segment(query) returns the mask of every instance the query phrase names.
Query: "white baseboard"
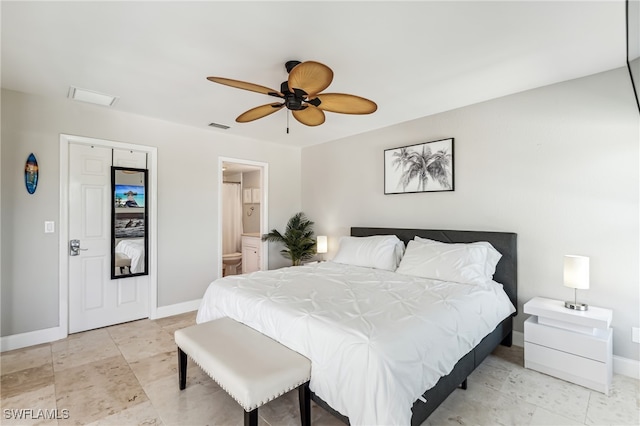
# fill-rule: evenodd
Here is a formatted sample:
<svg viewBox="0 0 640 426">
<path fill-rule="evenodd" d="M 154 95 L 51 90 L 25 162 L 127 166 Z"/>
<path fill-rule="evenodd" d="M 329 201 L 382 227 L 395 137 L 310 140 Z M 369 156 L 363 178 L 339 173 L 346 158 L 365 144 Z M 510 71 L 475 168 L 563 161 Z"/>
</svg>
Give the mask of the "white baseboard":
<svg viewBox="0 0 640 426">
<path fill-rule="evenodd" d="M 60 327 L 52 327 L 52 328 L 17 334 L 0 337 L 0 352 L 10 351 L 40 344 L 47 343 L 66 338 L 68 333 Z M 201 299 L 199 299 L 166 306 L 158 307 L 155 312 L 155 317 L 149 319 L 156 319 L 180 314 L 193 311 L 199 308 Z"/>
<path fill-rule="evenodd" d="M 197 310 L 200 307 L 201 299 L 194 300 L 160 307 L 156 308 L 155 317 L 150 319 L 155 319 L 167 317 L 176 315 Z"/>
<path fill-rule="evenodd" d="M 613 373 L 629 377 L 640 380 L 640 361 L 633 360 L 615 355 L 613 355 Z M 513 339 L 512 343 L 517 346 L 524 347 L 524 332 L 513 331 Z"/>
<path fill-rule="evenodd" d="M 520 347 L 524 347 L 524 332 L 514 331 L 512 333 L 512 344 Z"/>
<path fill-rule="evenodd" d="M 3 352 L 35 345 L 56 341 L 67 337 L 66 329 L 64 330 L 60 327 L 52 327 L 52 328 L 17 334 L 0 337 L 0 351 Z"/>
<path fill-rule="evenodd" d="M 640 380 L 640 361 L 638 361 L 614 355 L 613 358 L 613 370 L 614 374 L 618 374 L 630 377 L 636 379 Z"/>
</svg>

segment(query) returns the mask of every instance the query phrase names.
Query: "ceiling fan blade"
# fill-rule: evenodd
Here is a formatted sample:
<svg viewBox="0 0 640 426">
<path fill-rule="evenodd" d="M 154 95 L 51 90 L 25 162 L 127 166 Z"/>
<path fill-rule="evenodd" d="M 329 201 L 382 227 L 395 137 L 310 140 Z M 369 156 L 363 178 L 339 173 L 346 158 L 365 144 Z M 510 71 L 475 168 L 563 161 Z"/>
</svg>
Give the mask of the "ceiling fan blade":
<svg viewBox="0 0 640 426">
<path fill-rule="evenodd" d="M 322 94 L 318 94 L 316 98 L 309 101 L 315 105 L 315 99 L 320 100 L 320 103 L 316 105 L 318 109 L 331 112 L 347 114 L 369 114 L 374 112 L 378 109 L 376 103 L 365 98 L 354 95 L 335 93 L 324 93 Z"/>
<path fill-rule="evenodd" d="M 313 96 L 325 89 L 329 86 L 333 78 L 333 71 L 325 65 L 314 61 L 309 61 L 298 64 L 289 72 L 288 85 L 291 91 L 295 88 L 300 89 L 307 93 L 308 95 Z"/>
<path fill-rule="evenodd" d="M 263 86 L 255 84 L 237 80 L 230 79 L 219 77 L 207 77 L 208 80 L 214 82 L 225 85 L 246 90 L 260 93 L 268 95 L 280 97 L 285 97 L 282 93 L 276 90 Z"/>
<path fill-rule="evenodd" d="M 236 122 L 243 123 L 250 122 L 260 118 L 262 118 L 280 110 L 284 105 L 279 103 L 272 103 L 253 108 L 245 112 L 236 118 Z"/>
<path fill-rule="evenodd" d="M 325 116 L 323 112 L 317 108 L 309 104 L 305 109 L 297 110 L 292 110 L 292 113 L 295 119 L 301 123 L 308 126 L 317 126 L 323 124 L 325 120 Z"/>
</svg>

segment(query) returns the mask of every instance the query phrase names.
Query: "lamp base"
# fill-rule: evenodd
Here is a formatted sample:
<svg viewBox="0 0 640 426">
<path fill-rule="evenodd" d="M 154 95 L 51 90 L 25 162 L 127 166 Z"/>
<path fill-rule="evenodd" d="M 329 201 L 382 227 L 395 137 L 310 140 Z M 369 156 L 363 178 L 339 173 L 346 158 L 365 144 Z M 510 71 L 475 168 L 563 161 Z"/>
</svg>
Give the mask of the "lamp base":
<svg viewBox="0 0 640 426">
<path fill-rule="evenodd" d="M 564 303 L 565 308 L 581 311 L 585 311 L 589 309 L 587 304 L 565 301 L 565 305 Z"/>
</svg>

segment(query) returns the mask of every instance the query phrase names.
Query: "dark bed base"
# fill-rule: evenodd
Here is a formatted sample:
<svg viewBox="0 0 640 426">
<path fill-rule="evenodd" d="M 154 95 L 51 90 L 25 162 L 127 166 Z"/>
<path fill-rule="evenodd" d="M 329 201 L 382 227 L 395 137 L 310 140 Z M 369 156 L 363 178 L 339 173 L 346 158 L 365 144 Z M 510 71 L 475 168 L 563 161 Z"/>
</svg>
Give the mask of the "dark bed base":
<svg viewBox="0 0 640 426">
<path fill-rule="evenodd" d="M 406 244 L 417 235 L 421 237 L 449 243 L 464 242 L 488 241 L 503 255 L 496 268 L 494 280 L 502 284 L 513 305 L 517 308 L 517 237 L 515 233 L 472 231 L 403 229 L 391 228 L 363 228 L 355 227 L 351 229 L 351 236 L 392 235 L 396 235 Z M 513 317 L 517 312 L 505 319 L 473 349 L 460 359 L 449 374 L 440 378 L 436 385 L 424 393 L 423 397 L 426 401 L 417 400 L 412 406 L 411 426 L 419 425 L 458 387 L 466 388 L 467 378 L 474 370 L 498 345 L 511 346 Z M 348 418 L 336 411 L 320 398 L 312 392 L 311 397 L 316 403 L 330 412 L 345 423 L 349 424 Z"/>
</svg>

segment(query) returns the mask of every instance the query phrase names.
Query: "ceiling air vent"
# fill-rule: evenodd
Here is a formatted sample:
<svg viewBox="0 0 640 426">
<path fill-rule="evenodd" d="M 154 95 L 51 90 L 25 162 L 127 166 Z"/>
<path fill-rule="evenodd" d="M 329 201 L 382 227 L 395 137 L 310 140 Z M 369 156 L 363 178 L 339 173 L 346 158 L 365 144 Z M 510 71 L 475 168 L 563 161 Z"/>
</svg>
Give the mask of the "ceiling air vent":
<svg viewBox="0 0 640 426">
<path fill-rule="evenodd" d="M 225 130 L 230 128 L 230 126 L 225 125 L 213 122 L 209 124 L 208 125 L 208 126 L 216 128 L 225 129 Z"/>
<path fill-rule="evenodd" d="M 68 92 L 68 98 L 79 101 L 91 103 L 103 106 L 113 106 L 118 99 L 118 97 L 75 87 L 71 85 Z"/>
</svg>

